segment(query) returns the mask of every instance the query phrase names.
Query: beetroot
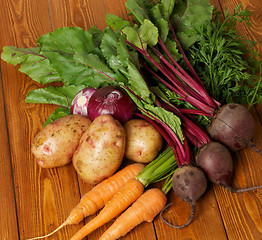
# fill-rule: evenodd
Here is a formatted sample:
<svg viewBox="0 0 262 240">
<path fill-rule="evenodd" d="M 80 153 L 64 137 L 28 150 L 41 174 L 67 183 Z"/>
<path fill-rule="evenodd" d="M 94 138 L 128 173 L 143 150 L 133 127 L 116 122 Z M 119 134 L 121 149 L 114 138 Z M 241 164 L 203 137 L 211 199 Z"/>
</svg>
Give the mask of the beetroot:
<svg viewBox="0 0 262 240">
<path fill-rule="evenodd" d="M 161 212 L 161 219 L 167 224 L 172 227 L 181 229 L 189 225 L 192 221 L 195 213 L 196 205 L 196 201 L 203 195 L 206 190 L 207 186 L 207 180 L 204 173 L 203 172 L 200 168 L 190 165 L 184 165 L 186 166 L 179 167 L 175 172 L 173 175 L 172 179 L 172 183 L 173 189 L 175 194 L 183 200 L 188 203 L 191 204 L 192 210 L 192 211 L 191 215 L 186 223 L 182 225 L 174 225 L 165 220 L 162 216 L 162 213 L 165 209 Z"/>
<path fill-rule="evenodd" d="M 221 142 L 230 148 L 231 150 L 236 151 L 250 144 L 254 133 L 255 127 L 255 123 L 253 118 L 249 111 L 243 106 L 235 103 L 230 103 L 225 105 L 220 109 L 218 111 L 215 115 L 213 119 L 212 123 L 209 128 L 208 131 L 212 138 L 216 141 Z"/>
<path fill-rule="evenodd" d="M 233 161 L 230 152 L 227 147 L 226 147 L 220 143 L 216 142 L 210 142 L 198 150 L 195 159 L 197 165 L 203 169 L 207 176 L 210 181 L 216 184 L 220 185 L 224 187 L 228 190 L 232 192 L 241 192 L 252 191 L 259 188 L 262 188 L 262 186 L 258 186 L 249 188 L 241 189 L 235 189 L 231 186 L 231 182 L 233 174 Z"/>
</svg>

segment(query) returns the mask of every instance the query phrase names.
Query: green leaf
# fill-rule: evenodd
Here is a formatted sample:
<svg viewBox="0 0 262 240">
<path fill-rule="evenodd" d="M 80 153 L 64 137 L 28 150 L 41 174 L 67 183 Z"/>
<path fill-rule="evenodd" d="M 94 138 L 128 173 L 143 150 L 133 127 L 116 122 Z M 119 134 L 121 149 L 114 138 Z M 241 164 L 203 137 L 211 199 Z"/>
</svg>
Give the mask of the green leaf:
<svg viewBox="0 0 262 240">
<path fill-rule="evenodd" d="M 53 104 L 70 108 L 72 100 L 79 91 L 87 87 L 83 85 L 78 86 L 70 85 L 72 86 L 67 86 L 59 87 L 49 86 L 44 88 L 40 88 L 33 90 L 32 90 L 28 93 L 26 98 L 25 101 L 27 103 L 38 103 Z"/>
<path fill-rule="evenodd" d="M 163 108 L 159 107 L 156 107 L 151 104 L 145 104 L 144 107 L 146 109 L 153 113 L 154 113 L 155 116 L 163 122 L 167 124 L 177 136 L 183 144 L 184 138 L 184 137 L 183 133 L 181 129 L 181 119 L 171 112 L 168 111 Z"/>
<path fill-rule="evenodd" d="M 151 99 L 151 91 L 149 90 L 147 85 L 144 79 L 136 66 L 131 62 L 129 62 L 128 69 L 129 76 L 128 81 L 130 88 L 147 102 L 153 104 L 153 102 Z"/>
<path fill-rule="evenodd" d="M 165 41 L 165 45 L 169 52 L 173 57 L 176 61 L 177 61 L 182 58 L 182 54 L 180 54 L 180 52 L 178 50 L 177 45 L 175 41 L 170 39 L 171 38 L 167 38 L 166 43 Z M 168 59 L 168 57 L 165 58 Z"/>
<path fill-rule="evenodd" d="M 133 51 L 129 51 L 129 50 L 126 43 L 126 36 L 123 34 L 121 34 L 118 40 L 117 51 L 117 55 L 119 59 L 123 64 L 123 66 L 128 67 L 129 61 L 134 61 L 132 62 L 138 63 L 138 53 Z"/>
<path fill-rule="evenodd" d="M 44 84 L 54 82 L 61 81 L 60 75 L 52 68 L 48 59 L 40 52 L 40 48 L 36 47 L 37 48 L 18 48 L 14 46 L 5 46 L 1 55 L 2 60 L 15 66 L 18 64 L 21 64 L 19 71 L 26 74 L 35 81 L 39 83 L 43 83 Z"/>
<path fill-rule="evenodd" d="M 127 40 L 135 45 L 140 48 L 146 50 L 148 45 L 151 47 L 157 44 L 158 40 L 158 28 L 154 26 L 154 25 L 150 20 L 146 19 L 145 19 L 143 23 L 139 28 L 131 27 L 127 27 L 123 29 L 123 33 L 125 33 L 127 37 Z"/>
<path fill-rule="evenodd" d="M 127 0 L 125 4 L 126 8 L 131 12 L 141 25 L 143 23 L 145 19 L 149 19 L 149 17 L 146 9 L 143 4 L 141 0 Z"/>
<path fill-rule="evenodd" d="M 63 79 L 64 85 L 80 85 L 84 84 L 89 78 L 92 82 L 94 78 L 94 70 L 91 68 L 83 64 L 76 61 L 75 56 L 77 54 L 85 55 L 89 53 L 94 53 L 99 55 L 98 49 L 91 33 L 83 30 L 83 29 L 75 27 L 73 28 L 67 28 L 63 28 L 57 29 L 53 32 L 44 35 L 37 40 L 45 57 L 49 59 L 51 65 L 60 75 Z M 99 56 L 103 56 L 101 52 Z"/>
<path fill-rule="evenodd" d="M 156 5 L 151 4 L 151 8 L 148 9 L 148 11 L 151 19 L 152 17 L 154 20 L 155 21 L 159 19 L 163 19 L 164 20 L 169 21 L 169 17 L 170 17 L 174 9 L 175 3 L 177 1 L 173 0 L 162 0 L 155 4 Z"/>
<path fill-rule="evenodd" d="M 99 29 L 95 26 L 93 26 L 87 31 L 92 35 L 93 41 L 93 45 L 94 43 L 95 47 L 99 47 L 101 43 L 104 33 L 104 32 Z M 96 50 L 96 49 L 97 48 L 93 49 Z"/>
<path fill-rule="evenodd" d="M 43 127 L 44 127 L 55 120 L 61 117 L 66 116 L 70 114 L 70 110 L 67 109 L 62 107 L 57 107 L 59 108 L 55 108 L 57 109 L 52 113 L 44 124 Z"/>
<path fill-rule="evenodd" d="M 111 28 L 106 28 L 102 40 L 100 47 L 104 57 L 107 59 L 111 56 L 117 54 L 117 49 L 118 41 L 120 33 L 118 33 L 114 32 Z"/>
<path fill-rule="evenodd" d="M 169 18 L 173 11 L 174 7 L 176 1 L 174 0 L 161 0 L 160 9 L 161 7 L 162 16 L 163 16 L 165 20 L 169 20 Z"/>
<path fill-rule="evenodd" d="M 109 26 L 116 31 L 120 30 L 128 26 L 131 26 L 131 23 L 125 20 L 124 20 L 118 16 L 111 14 L 106 14 L 106 22 L 108 26 Z"/>
<path fill-rule="evenodd" d="M 197 39 L 195 28 L 199 28 L 200 26 L 204 26 L 212 20 L 213 12 L 214 7 L 210 4 L 209 0 L 190 0 L 186 1 L 181 1 L 176 4 L 175 9 L 173 13 L 173 22 L 176 27 L 176 32 L 182 45 L 185 50 L 192 45 Z"/>
<path fill-rule="evenodd" d="M 165 42 L 166 42 L 168 34 L 169 34 L 169 25 L 167 21 L 161 18 L 157 20 L 156 21 L 155 25 L 157 26 L 159 33 L 160 38 Z"/>
<path fill-rule="evenodd" d="M 91 73 L 93 77 L 92 86 L 101 86 L 104 82 L 113 84 L 116 79 L 116 75 L 114 73 L 109 67 L 106 62 L 101 61 L 101 60 L 98 55 L 92 54 L 82 54 L 81 52 L 75 54 L 74 58 L 76 62 L 80 63 L 88 69 Z M 90 82 L 92 81 L 87 81 Z"/>
</svg>

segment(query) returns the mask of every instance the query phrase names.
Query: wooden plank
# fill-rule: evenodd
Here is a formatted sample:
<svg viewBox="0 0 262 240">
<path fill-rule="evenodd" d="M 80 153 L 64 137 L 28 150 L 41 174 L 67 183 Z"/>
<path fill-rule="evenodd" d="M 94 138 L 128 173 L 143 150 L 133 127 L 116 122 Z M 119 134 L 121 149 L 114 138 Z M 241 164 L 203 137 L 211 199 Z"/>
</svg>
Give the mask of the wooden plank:
<svg viewBox="0 0 262 240">
<path fill-rule="evenodd" d="M 105 8 L 104 4 L 102 0 L 95 1 L 95 0 L 84 1 L 76 0 L 59 0 L 55 1 L 50 1 L 50 11 L 53 25 L 54 29 L 65 26 L 69 27 L 74 26 L 81 27 L 87 30 L 94 25 L 100 29 L 104 29 L 106 27 L 105 18 Z"/>
<path fill-rule="evenodd" d="M 260 239 L 262 235 L 262 216 L 261 218 L 262 207 L 261 190 L 257 190 L 253 192 L 246 193 L 232 194 L 218 186 L 214 188 L 224 224 L 227 232 L 228 238 L 233 240 L 238 239 Z M 233 154 L 235 166 L 235 172 L 233 182 L 233 186 L 240 188 L 262 185 L 261 176 L 261 166 L 262 168 L 261 156 L 252 149 L 247 148 Z M 262 31 L 259 16 L 261 16 L 261 10 L 262 8 L 261 1 L 248 1 L 244 0 L 240 1 L 230 1 L 220 0 L 220 2 L 222 9 L 229 9 L 230 12 L 241 2 L 243 7 L 248 9 L 251 11 L 252 27 L 250 28 L 243 24 L 238 24 L 237 29 L 240 34 L 258 42 L 257 48 L 261 53 Z M 258 111 L 256 113 L 254 106 L 251 110 L 251 112 L 254 117 L 256 124 L 256 130 L 253 141 L 260 149 L 262 148 L 261 139 L 261 105 L 257 107 Z"/>
<path fill-rule="evenodd" d="M 59 0 L 57 1 L 50 1 L 50 10 L 52 22 L 53 29 L 54 29 L 66 26 L 69 27 L 81 27 L 84 29 L 88 30 L 90 27 L 95 26 L 102 30 L 106 27 L 105 18 L 105 8 L 103 0 L 92 0 L 88 1 L 70 0 Z M 82 196 L 94 186 L 87 184 L 79 178 L 78 178 L 80 193 Z M 101 234 L 105 231 L 106 227 L 104 226 L 95 231 L 88 236 L 88 240 L 98 239 Z M 96 216 L 90 216 L 85 219 L 79 224 L 75 228 L 72 235 L 78 231 L 84 224 L 84 223 L 89 221 Z"/>
<path fill-rule="evenodd" d="M 48 233 L 64 221 L 71 210 L 80 200 L 79 187 L 82 195 L 92 187 L 77 179 L 76 174 L 71 164 L 64 167 L 53 169 L 41 169 L 35 162 L 30 150 L 30 145 L 36 133 L 42 129 L 42 125 L 55 107 L 38 104 L 25 104 L 24 99 L 27 92 L 39 86 L 29 78 L 18 72 L 18 68 L 1 62 L 3 87 L 0 83 L 0 93 L 5 92 L 5 99 L 1 94 L 0 101 L 1 110 L 3 109 L 5 100 L 8 126 L 10 138 L 8 138 L 4 112 L 0 114 L 1 125 L 0 134 L 2 141 L 0 148 L 2 163 L 0 167 L 0 184 L 1 188 L 0 205 L 0 215 L 2 220 L 0 225 L 0 239 L 24 239 Z M 128 234 L 122 239 L 156 239 L 155 232 L 158 240 L 171 239 L 227 239 L 225 229 L 229 239 L 261 239 L 262 232 L 261 215 L 262 210 L 261 189 L 251 193 L 237 194 L 232 194 L 220 187 L 214 186 L 215 196 L 211 184 L 208 190 L 198 203 L 195 221 L 188 228 L 180 230 L 173 229 L 165 225 L 158 216 L 154 222 L 154 228 L 152 223 L 143 223 Z M 53 1 L 43 0 L 35 2 L 28 0 L 2 0 L 0 4 L 1 13 L 0 18 L 2 32 L 0 46 L 0 50 L 5 45 L 13 45 L 21 47 L 31 47 L 36 45 L 36 39 L 43 34 L 63 26 L 78 26 L 87 29 L 94 25 L 102 29 L 106 26 L 105 21 L 105 12 L 112 13 L 130 20 L 124 7 L 124 1 L 119 0 L 101 1 L 59 0 Z M 261 173 L 262 167 L 261 157 L 251 149 L 245 149 L 233 155 L 237 166 L 233 185 L 243 187 L 255 185 L 262 185 Z M 261 0 L 242 0 L 243 5 L 252 11 L 253 26 L 249 29 L 245 27 L 239 27 L 240 31 L 259 42 L 258 50 L 261 50 L 262 34 L 260 21 L 261 11 Z M 175 204 L 163 215 L 174 223 L 184 223 L 191 211 L 190 207 L 170 193 L 167 198 Z M 262 107 L 261 105 L 251 109 L 256 121 L 257 129 L 253 141 L 262 149 L 261 129 Z M 69 239 L 83 224 L 67 227 L 55 234 L 51 239 Z M 97 239 L 102 233 L 112 222 L 89 235 L 88 240 Z M 240 1 L 234 0 L 230 1 L 220 0 L 221 5 L 233 9 Z M 211 0 L 214 4 L 220 6 L 217 0 Z M 17 204 L 17 217 L 16 215 L 15 200 Z M 87 222 L 94 216 L 86 218 Z M 13 187 L 14 179 L 15 193 Z M 222 222 L 224 220 L 225 230 Z"/>
<path fill-rule="evenodd" d="M 8 125 L 10 140 L 11 160 L 12 160 L 14 180 L 16 191 L 17 212 L 18 216 L 20 239 L 24 239 L 48 233 L 64 221 L 72 208 L 79 200 L 79 193 L 76 175 L 71 165 L 66 166 L 62 168 L 50 169 L 41 169 L 36 163 L 30 151 L 30 145 L 36 133 L 42 129 L 42 125 L 54 109 L 54 107 L 37 104 L 25 104 L 24 100 L 28 91 L 40 86 L 29 78 L 17 71 L 19 69 L 3 63 L 2 68 Z M 1 8 L 0 22 L 6 24 L 0 24 L 1 32 L 4 33 L 1 38 L 1 48 L 6 45 L 14 45 L 20 47 L 31 47 L 36 46 L 36 39 L 43 34 L 51 31 L 51 22 L 49 16 L 49 8 L 47 0 L 36 1 L 24 0 L 15 1 L 3 0 Z M 75 230 L 72 228 L 67 228 L 62 230 L 55 236 L 51 239 L 68 239 Z M 15 225 L 13 229 L 15 235 Z"/>
<path fill-rule="evenodd" d="M 15 239 L 13 240 L 19 239 L 18 233 L 16 212 L 15 193 L 12 172 L 12 167 L 10 159 L 10 155 L 8 135 L 6 121 L 5 112 L 5 108 L 3 94 L 2 81 L 0 83 L 0 110 L 1 108 L 0 116 L 0 120 L 1 124 L 0 129 L 0 137 L 1 141 L 0 148 L 0 157 L 1 161 L 0 168 L 0 184 L 1 188 L 0 193 L 0 219 L 4 219 L 0 225 L 0 239 L 6 240 L 9 239 Z M 2 80 L 2 75 L 0 79 Z"/>
</svg>

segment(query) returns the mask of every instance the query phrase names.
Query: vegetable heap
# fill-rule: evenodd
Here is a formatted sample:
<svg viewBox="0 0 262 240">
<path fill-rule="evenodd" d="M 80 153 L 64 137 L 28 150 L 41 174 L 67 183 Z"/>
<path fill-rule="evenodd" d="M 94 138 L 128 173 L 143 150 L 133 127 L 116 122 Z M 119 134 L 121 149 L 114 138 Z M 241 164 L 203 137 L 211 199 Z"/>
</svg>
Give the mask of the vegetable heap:
<svg viewBox="0 0 262 240">
<path fill-rule="evenodd" d="M 103 32 L 94 26 L 87 31 L 77 27 L 63 27 L 40 37 L 37 42 L 38 46 L 30 49 L 24 49 L 11 46 L 4 48 L 2 59 L 14 65 L 21 64 L 20 71 L 28 75 L 36 82 L 49 85 L 45 87 L 32 90 L 27 95 L 25 101 L 29 103 L 43 103 L 59 105 L 51 115 L 44 126 L 63 116 L 73 113 L 78 113 L 89 116 L 93 122 L 100 114 L 110 114 L 123 124 L 134 116 L 145 119 L 159 131 L 170 147 L 154 161 L 160 165 L 148 165 L 150 180 L 139 181 L 144 187 L 153 182 L 152 178 L 156 177 L 157 181 L 166 178 L 162 191 L 166 194 L 172 187 L 176 194 L 192 206 L 192 213 L 187 222 L 180 226 L 172 225 L 162 218 L 171 227 L 182 228 L 191 223 L 194 215 L 196 202 L 206 190 L 207 182 L 206 177 L 212 182 L 220 185 L 232 192 L 252 191 L 262 186 L 236 190 L 230 185 L 233 171 L 233 165 L 230 150 L 236 151 L 246 146 L 252 146 L 261 155 L 261 151 L 255 147 L 252 141 L 255 124 L 248 110 L 240 104 L 246 104 L 250 107 L 262 102 L 261 75 L 261 63 L 254 49 L 254 43 L 240 36 L 235 29 L 237 22 L 244 22 L 250 25 L 250 12 L 238 5 L 232 15 L 226 10 L 222 21 L 222 14 L 215 11 L 208 0 L 183 0 L 179 1 L 169 0 L 156 1 L 146 0 L 127 0 L 126 6 L 135 19 L 133 24 L 109 13 L 106 19 L 108 26 Z M 71 239 L 79 239 L 87 234 L 86 228 Z M 49 86 L 53 82 L 62 82 L 61 87 Z M 158 160 L 167 154 L 171 154 L 165 162 Z M 123 100 L 121 90 L 127 96 Z M 240 118 L 235 122 L 232 116 Z M 192 157 L 196 152 L 195 163 Z M 188 183 L 185 191 L 184 182 Z M 104 240 L 110 235 L 105 234 Z"/>
</svg>

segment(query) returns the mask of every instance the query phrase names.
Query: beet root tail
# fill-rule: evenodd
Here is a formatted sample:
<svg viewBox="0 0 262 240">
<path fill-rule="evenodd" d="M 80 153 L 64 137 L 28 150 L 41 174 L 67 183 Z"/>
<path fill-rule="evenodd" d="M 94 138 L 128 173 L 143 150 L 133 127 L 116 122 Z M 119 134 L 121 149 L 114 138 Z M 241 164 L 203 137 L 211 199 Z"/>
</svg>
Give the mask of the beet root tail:
<svg viewBox="0 0 262 240">
<path fill-rule="evenodd" d="M 262 156 L 262 150 L 257 147 L 252 141 L 249 141 L 248 144 L 249 147 L 253 148 L 256 152 Z"/>
<path fill-rule="evenodd" d="M 173 228 L 181 229 L 187 227 L 193 220 L 196 210 L 196 202 L 192 202 L 194 203 L 191 203 L 191 205 L 192 211 L 191 209 L 191 214 L 188 219 L 186 223 L 182 225 L 174 225 L 166 220 L 163 216 L 163 212 L 173 203 L 168 204 L 160 213 L 160 216 L 161 220 L 169 226 Z"/>
<path fill-rule="evenodd" d="M 224 188 L 233 193 L 239 193 L 253 191 L 257 189 L 262 189 L 262 186 L 258 186 L 246 188 L 240 189 L 236 189 L 230 186 L 223 186 Z"/>
</svg>

